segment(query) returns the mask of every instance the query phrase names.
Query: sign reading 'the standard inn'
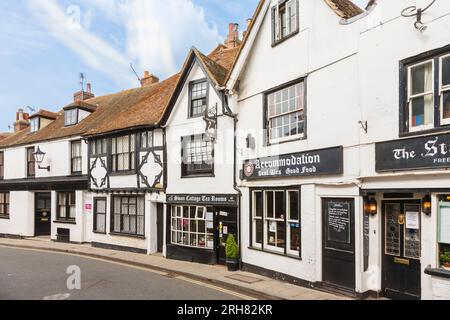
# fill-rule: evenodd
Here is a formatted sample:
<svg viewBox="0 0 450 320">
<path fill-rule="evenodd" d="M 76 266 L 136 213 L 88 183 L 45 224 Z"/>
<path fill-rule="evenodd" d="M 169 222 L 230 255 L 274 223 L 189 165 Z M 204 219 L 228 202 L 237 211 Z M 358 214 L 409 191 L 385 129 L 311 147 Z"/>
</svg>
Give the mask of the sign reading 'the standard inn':
<svg viewBox="0 0 450 320">
<path fill-rule="evenodd" d="M 450 167 L 450 133 L 444 135 L 440 135 L 423 137 L 379 143 L 376 146 L 376 171 L 380 172 L 385 171 L 395 171 L 415 169 L 424 169 L 443 168 Z"/>
<path fill-rule="evenodd" d="M 276 177 L 291 177 L 304 176 L 327 175 L 335 175 L 343 173 L 343 147 L 331 148 L 298 153 L 289 154 L 256 159 L 246 161 L 243 168 L 244 178 L 248 180 L 269 178 Z"/>
</svg>

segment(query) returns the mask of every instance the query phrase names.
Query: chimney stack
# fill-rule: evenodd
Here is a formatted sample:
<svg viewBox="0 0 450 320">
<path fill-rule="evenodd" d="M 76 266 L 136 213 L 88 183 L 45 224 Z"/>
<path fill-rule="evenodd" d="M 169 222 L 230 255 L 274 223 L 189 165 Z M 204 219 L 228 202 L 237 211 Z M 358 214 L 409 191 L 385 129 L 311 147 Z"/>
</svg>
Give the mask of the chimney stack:
<svg viewBox="0 0 450 320">
<path fill-rule="evenodd" d="M 252 22 L 252 20 L 253 19 L 249 18 L 246 20 L 247 24 L 247 28 L 243 33 L 243 37 L 245 38 L 247 36 L 250 26 Z"/>
<path fill-rule="evenodd" d="M 75 93 L 74 96 L 74 102 L 81 101 L 83 101 L 94 98 L 95 96 L 92 92 L 92 87 L 91 83 L 87 83 L 86 86 L 86 91 L 80 91 Z"/>
<path fill-rule="evenodd" d="M 240 43 L 239 34 L 239 24 L 235 23 L 230 23 L 229 26 L 229 32 L 226 40 L 225 41 L 225 46 L 228 48 L 234 48 L 238 47 Z"/>
<path fill-rule="evenodd" d="M 29 114 L 24 112 L 24 110 L 19 108 L 16 114 L 16 120 L 13 124 L 14 128 L 14 132 L 17 132 L 27 128 L 30 124 L 29 123 Z"/>
<path fill-rule="evenodd" d="M 145 71 L 144 73 L 144 77 L 140 80 L 141 84 L 142 87 L 149 86 L 154 84 L 159 83 L 159 78 L 155 76 L 148 71 Z"/>
</svg>

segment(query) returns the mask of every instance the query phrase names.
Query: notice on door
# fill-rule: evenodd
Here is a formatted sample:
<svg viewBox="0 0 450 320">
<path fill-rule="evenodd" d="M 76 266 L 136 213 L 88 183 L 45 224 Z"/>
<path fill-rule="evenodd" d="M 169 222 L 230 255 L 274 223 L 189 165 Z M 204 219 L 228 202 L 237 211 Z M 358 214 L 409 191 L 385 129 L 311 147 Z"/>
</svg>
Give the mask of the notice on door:
<svg viewBox="0 0 450 320">
<path fill-rule="evenodd" d="M 328 226 L 328 241 L 330 241 L 349 244 L 351 241 L 351 208 L 350 203 L 346 202 L 340 202 L 332 201 L 328 203 L 328 212 L 327 216 L 328 220 L 327 222 Z"/>
<path fill-rule="evenodd" d="M 413 211 L 407 211 L 406 214 L 406 228 L 409 229 L 418 230 L 420 227 L 419 216 L 419 212 Z"/>
</svg>

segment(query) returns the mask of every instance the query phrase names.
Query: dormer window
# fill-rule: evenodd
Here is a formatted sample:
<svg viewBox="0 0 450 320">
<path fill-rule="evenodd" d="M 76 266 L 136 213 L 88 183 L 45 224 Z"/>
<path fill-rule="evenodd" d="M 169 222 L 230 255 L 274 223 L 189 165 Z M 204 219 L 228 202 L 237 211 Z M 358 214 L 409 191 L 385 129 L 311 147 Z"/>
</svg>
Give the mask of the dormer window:
<svg viewBox="0 0 450 320">
<path fill-rule="evenodd" d="M 70 110 L 65 110 L 65 126 L 69 126 L 76 125 L 78 122 L 78 109 L 68 109 Z"/>
<path fill-rule="evenodd" d="M 39 129 L 40 118 L 39 117 L 35 117 L 30 120 L 30 132 L 32 132 L 33 133 L 38 131 Z"/>
<path fill-rule="evenodd" d="M 283 41 L 291 36 L 295 34 L 299 31 L 299 11 L 298 0 L 280 0 L 278 4 L 272 8 L 272 45 L 275 45 Z"/>
</svg>

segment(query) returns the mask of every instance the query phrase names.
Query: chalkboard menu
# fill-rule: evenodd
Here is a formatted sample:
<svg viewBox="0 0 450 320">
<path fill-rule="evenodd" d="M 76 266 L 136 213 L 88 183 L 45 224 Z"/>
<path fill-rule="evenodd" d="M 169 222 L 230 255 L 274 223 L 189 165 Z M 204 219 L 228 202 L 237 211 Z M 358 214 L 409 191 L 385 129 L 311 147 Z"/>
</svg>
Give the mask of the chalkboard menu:
<svg viewBox="0 0 450 320">
<path fill-rule="evenodd" d="M 347 201 L 329 201 L 327 211 L 328 241 L 330 241 L 347 244 L 351 243 L 351 204 Z"/>
</svg>

